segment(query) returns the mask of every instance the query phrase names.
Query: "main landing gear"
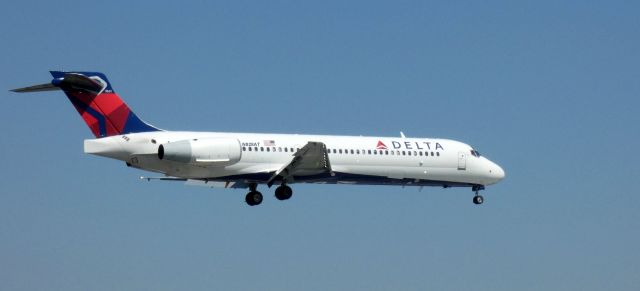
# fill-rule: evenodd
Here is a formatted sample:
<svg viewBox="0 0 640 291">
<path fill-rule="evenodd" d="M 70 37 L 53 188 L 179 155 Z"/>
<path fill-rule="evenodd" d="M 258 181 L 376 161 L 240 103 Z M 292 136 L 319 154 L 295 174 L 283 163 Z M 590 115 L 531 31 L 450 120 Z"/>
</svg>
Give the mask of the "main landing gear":
<svg viewBox="0 0 640 291">
<path fill-rule="evenodd" d="M 292 189 L 288 186 L 284 184 L 276 188 L 275 193 L 275 197 L 279 200 L 287 200 L 291 198 L 292 196 Z"/>
<path fill-rule="evenodd" d="M 263 194 L 258 191 L 257 190 L 257 184 L 251 184 L 249 188 L 250 192 L 246 195 L 245 200 L 247 204 L 251 206 L 255 206 L 261 204 L 263 200 Z"/>
<path fill-rule="evenodd" d="M 475 193 L 475 195 L 473 199 L 473 203 L 477 205 L 483 204 L 484 200 L 483 196 L 479 195 L 479 191 L 482 190 L 484 190 L 486 188 L 482 185 L 476 185 L 472 187 L 472 191 L 476 192 Z"/>
<path fill-rule="evenodd" d="M 257 189 L 257 184 L 253 183 L 249 187 L 250 192 L 246 195 L 245 200 L 247 204 L 251 206 L 255 206 L 261 204 L 263 200 L 263 195 Z M 275 197 L 279 200 L 287 200 L 291 198 L 293 193 L 292 189 L 288 185 L 283 184 L 276 188 L 275 193 Z"/>
</svg>

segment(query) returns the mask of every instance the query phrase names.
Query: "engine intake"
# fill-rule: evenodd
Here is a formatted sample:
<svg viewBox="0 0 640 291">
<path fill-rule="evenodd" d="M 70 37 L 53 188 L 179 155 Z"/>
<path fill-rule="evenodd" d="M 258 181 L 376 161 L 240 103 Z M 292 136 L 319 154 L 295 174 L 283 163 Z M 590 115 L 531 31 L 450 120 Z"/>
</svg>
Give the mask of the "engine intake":
<svg viewBox="0 0 640 291">
<path fill-rule="evenodd" d="M 200 139 L 184 140 L 162 144 L 158 148 L 158 159 L 184 163 L 217 166 L 225 166 L 237 163 L 241 157 L 241 148 L 239 140 L 228 138 L 206 138 Z"/>
</svg>

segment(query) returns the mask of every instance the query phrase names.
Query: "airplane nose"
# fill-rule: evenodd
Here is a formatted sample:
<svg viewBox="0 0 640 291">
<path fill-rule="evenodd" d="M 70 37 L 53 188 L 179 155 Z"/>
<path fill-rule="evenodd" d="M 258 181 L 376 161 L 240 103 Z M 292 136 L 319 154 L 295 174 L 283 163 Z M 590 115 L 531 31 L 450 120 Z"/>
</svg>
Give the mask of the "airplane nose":
<svg viewBox="0 0 640 291">
<path fill-rule="evenodd" d="M 501 167 L 496 164 L 495 167 L 496 167 L 494 171 L 495 173 L 495 177 L 498 181 L 502 180 L 505 176 L 505 172 L 504 171 Z"/>
<path fill-rule="evenodd" d="M 503 179 L 505 177 L 505 173 L 503 169 L 498 165 L 497 164 L 490 161 L 489 162 L 489 170 L 488 177 L 487 177 L 490 181 L 491 184 L 496 183 Z"/>
</svg>

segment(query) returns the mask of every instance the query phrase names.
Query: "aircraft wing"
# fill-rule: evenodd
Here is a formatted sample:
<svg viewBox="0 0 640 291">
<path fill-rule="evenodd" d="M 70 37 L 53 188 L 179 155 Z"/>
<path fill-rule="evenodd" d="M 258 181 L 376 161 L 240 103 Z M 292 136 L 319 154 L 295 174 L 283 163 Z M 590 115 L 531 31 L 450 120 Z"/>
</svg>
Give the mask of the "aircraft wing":
<svg viewBox="0 0 640 291">
<path fill-rule="evenodd" d="M 248 183 L 241 181 L 209 181 L 205 179 L 191 179 L 166 176 L 168 177 L 140 177 L 141 180 L 145 180 L 150 181 L 154 180 L 163 181 L 176 181 L 185 182 L 186 185 L 195 186 L 201 186 L 213 188 L 240 188 L 244 189 L 249 187 Z"/>
<path fill-rule="evenodd" d="M 276 180 L 281 180 L 290 183 L 294 181 L 293 177 L 296 176 L 312 175 L 332 172 L 330 163 L 325 143 L 319 142 L 308 142 L 307 144 L 294 153 L 292 160 L 286 164 L 281 168 L 268 180 L 267 184 L 270 188 Z"/>
<path fill-rule="evenodd" d="M 186 180 L 185 185 L 196 186 L 200 186 L 214 188 L 225 188 L 244 189 L 249 188 L 249 184 L 245 182 L 239 181 L 224 181 L 226 182 L 210 181 L 193 179 L 190 179 Z"/>
<path fill-rule="evenodd" d="M 273 174 L 266 183 L 270 187 L 277 181 L 283 181 L 287 183 L 294 183 L 294 176 L 307 176 L 325 173 L 332 173 L 332 170 L 325 144 L 321 142 L 308 142 L 308 143 L 294 153 L 291 160 L 276 171 L 272 170 L 261 171 L 259 172 L 266 173 L 272 172 Z M 148 180 L 183 181 L 190 185 L 195 185 L 211 187 L 232 188 L 249 188 L 249 183 L 245 181 L 228 181 L 224 182 L 218 181 L 208 181 L 204 179 L 189 179 L 173 177 L 159 177 L 155 178 L 145 177 L 141 177 L 141 179 Z"/>
</svg>

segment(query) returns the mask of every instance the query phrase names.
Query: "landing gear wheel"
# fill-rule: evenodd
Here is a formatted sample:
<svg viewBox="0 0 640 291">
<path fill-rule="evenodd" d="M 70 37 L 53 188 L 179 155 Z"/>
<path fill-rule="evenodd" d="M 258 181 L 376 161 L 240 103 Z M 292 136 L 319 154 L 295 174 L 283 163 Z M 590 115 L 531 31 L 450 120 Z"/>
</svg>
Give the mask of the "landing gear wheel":
<svg viewBox="0 0 640 291">
<path fill-rule="evenodd" d="M 248 205 L 253 206 L 260 205 L 263 200 L 263 196 L 260 192 L 256 191 L 251 191 L 246 195 L 245 200 Z"/>
<path fill-rule="evenodd" d="M 275 197 L 279 200 L 286 200 L 291 198 L 292 196 L 292 190 L 289 186 L 285 185 L 280 185 L 282 186 L 277 187 L 275 191 Z"/>
<path fill-rule="evenodd" d="M 484 200 L 483 196 L 479 195 L 479 191 L 486 189 L 484 185 L 473 185 L 472 190 L 475 194 L 473 201 L 474 204 L 479 205 L 483 203 L 484 201 Z"/>
</svg>

